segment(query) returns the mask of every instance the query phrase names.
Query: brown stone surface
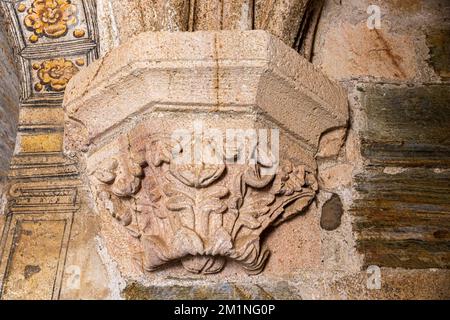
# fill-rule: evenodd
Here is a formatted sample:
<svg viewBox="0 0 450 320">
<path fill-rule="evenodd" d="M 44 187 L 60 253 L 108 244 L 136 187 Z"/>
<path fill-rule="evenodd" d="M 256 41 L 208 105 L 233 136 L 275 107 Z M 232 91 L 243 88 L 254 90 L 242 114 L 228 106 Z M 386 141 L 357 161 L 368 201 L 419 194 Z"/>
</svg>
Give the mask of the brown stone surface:
<svg viewBox="0 0 450 320">
<path fill-rule="evenodd" d="M 431 46 L 427 42 L 427 34 L 434 34 L 437 38 L 435 53 L 445 52 L 445 43 L 438 40 L 449 27 L 448 18 L 450 9 L 446 0 L 435 0 L 431 1 L 417 0 L 406 1 L 398 0 L 375 1 L 365 0 L 349 0 L 344 2 L 340 1 L 326 1 L 318 27 L 314 50 L 313 61 L 325 71 L 331 78 L 347 80 L 351 79 L 358 80 L 376 79 L 383 81 L 396 81 L 400 80 L 433 82 L 438 81 L 439 77 L 430 64 L 430 52 Z M 381 29 L 370 30 L 367 26 L 367 22 L 370 15 L 367 10 L 371 4 L 380 7 L 381 17 Z M 439 65 L 445 65 L 445 55 L 438 54 L 437 60 Z"/>
<path fill-rule="evenodd" d="M 126 286 L 122 293 L 123 297 L 127 300 L 171 300 L 175 299 L 180 300 L 209 300 L 213 299 L 230 300 L 271 300 L 275 299 L 288 300 L 297 300 L 301 299 L 292 285 L 285 281 L 280 281 L 267 285 L 257 285 L 234 283 L 211 284 L 204 286 L 193 285 L 153 286 L 145 287 L 138 283 L 131 283 Z"/>
<path fill-rule="evenodd" d="M 305 211 L 314 198 L 317 185 L 313 171 L 316 166 L 314 158 L 321 134 L 331 128 L 342 127 L 347 123 L 347 104 L 342 89 L 326 78 L 296 52 L 268 33 L 260 31 L 236 32 L 224 31 L 193 33 L 145 33 L 112 52 L 106 57 L 78 74 L 67 90 L 64 103 L 67 123 L 82 123 L 85 129 L 73 131 L 66 125 L 65 140 L 66 151 L 78 154 L 86 167 L 82 174 L 91 181 L 91 192 L 101 219 L 102 235 L 109 253 L 118 264 L 123 276 L 134 278 L 141 277 L 139 266 L 149 273 L 161 268 L 170 275 L 172 262 L 181 262 L 185 269 L 193 273 L 211 274 L 220 272 L 225 266 L 225 258 L 243 266 L 248 273 L 255 274 L 263 271 L 269 252 L 265 245 L 260 247 L 261 233 L 270 225 L 276 225 Z M 280 159 L 263 166 L 270 168 L 280 161 L 280 166 L 273 174 L 264 174 L 245 161 L 244 165 L 225 163 L 221 147 L 204 139 L 201 145 L 215 148 L 219 162 L 214 164 L 189 163 L 178 165 L 170 145 L 179 145 L 186 153 L 190 145 L 171 137 L 175 129 L 193 130 L 200 121 L 206 130 L 220 130 L 222 140 L 226 129 L 280 128 L 282 148 L 286 150 Z M 268 240 L 266 245 L 273 245 L 278 257 L 267 271 L 287 274 L 294 271 L 296 267 L 313 268 L 320 263 L 320 232 L 313 214 L 299 222 L 289 224 L 282 235 Z M 286 144 L 294 134 L 300 142 Z M 173 55 L 178 57 L 177 61 L 164 59 Z M 123 91 L 132 81 L 132 90 Z M 290 246 L 291 239 L 296 239 L 297 245 Z M 134 76 L 140 74 L 137 87 Z M 245 157 L 239 148 L 237 157 Z M 185 84 L 195 84 L 196 91 Z M 113 92 L 108 89 L 112 85 L 118 89 Z M 127 100 L 126 109 L 121 102 Z M 80 140 L 85 146 L 77 146 Z M 292 247 L 287 255 L 286 247 Z"/>
<path fill-rule="evenodd" d="M 123 298 L 136 300 L 157 299 L 176 299 L 180 300 L 201 299 L 211 299 L 211 297 L 217 297 L 221 299 L 239 299 L 243 300 L 254 299 L 268 300 L 273 299 L 334 299 L 344 300 L 351 299 L 405 299 L 446 300 L 450 298 L 450 293 L 448 289 L 450 282 L 450 272 L 446 270 L 409 270 L 380 268 L 381 289 L 368 289 L 370 274 L 364 271 L 349 273 L 335 272 L 324 272 L 319 274 L 312 272 L 302 272 L 289 279 L 272 279 L 268 282 L 263 282 L 256 285 L 251 283 L 210 283 L 206 285 L 202 284 L 169 284 L 162 286 L 143 286 L 138 283 L 129 283 L 123 292 Z"/>
<path fill-rule="evenodd" d="M 326 158 L 337 157 L 344 143 L 346 136 L 347 132 L 347 128 L 339 128 L 325 133 L 321 136 L 319 144 L 319 150 L 317 154 L 316 153 L 316 158 L 321 159 Z"/>
<path fill-rule="evenodd" d="M 375 165 L 417 167 L 422 166 L 444 168 L 450 166 L 450 87 L 446 85 L 432 85 L 410 88 L 399 86 L 387 86 L 371 86 L 363 90 L 363 106 L 367 116 L 367 129 L 362 138 L 362 154 Z"/>
<path fill-rule="evenodd" d="M 368 273 L 363 273 L 356 275 L 345 276 L 332 282 L 330 286 L 330 298 L 334 299 L 338 298 L 343 299 L 390 299 L 395 300 L 400 299 L 411 300 L 448 300 L 450 297 L 450 291 L 448 290 L 450 283 L 450 270 L 409 270 L 381 268 L 381 290 L 368 290 L 366 285 L 369 277 Z"/>
<path fill-rule="evenodd" d="M 450 264 L 450 244 L 446 230 L 450 228 L 448 153 L 450 149 L 448 137 L 450 125 L 447 108 L 449 104 L 448 89 L 446 85 L 432 85 L 413 88 L 397 87 L 373 87 L 364 92 L 364 106 L 367 118 L 367 129 L 363 134 L 362 153 L 372 166 L 356 177 L 356 189 L 360 195 L 352 210 L 357 217 L 355 228 L 359 234 L 358 248 L 365 253 L 365 265 L 375 264 L 382 266 L 413 268 L 429 268 L 433 267 L 448 268 Z"/>
<path fill-rule="evenodd" d="M 24 0 L 17 6 L 12 2 L 0 1 L 0 11 L 13 18 L 0 22 L 0 186 L 9 174 L 11 190 L 0 202 L 0 234 L 5 227 L 1 242 L 0 281 L 2 298 L 117 299 L 193 298 L 258 299 L 450 299 L 449 248 L 449 224 L 448 107 L 448 38 L 450 6 L 447 0 L 356 0 L 334 1 L 292 0 L 215 0 L 209 1 L 163 0 L 73 0 L 63 8 L 69 16 L 76 6 L 76 25 L 58 18 L 41 34 L 26 20 L 32 0 Z M 88 177 L 79 178 L 79 172 L 91 172 L 102 158 L 126 157 L 130 148 L 145 140 L 148 128 L 161 132 L 172 127 L 185 127 L 200 119 L 210 126 L 225 128 L 231 124 L 243 128 L 251 124 L 259 128 L 282 126 L 280 153 L 285 161 L 308 162 L 318 177 L 320 190 L 306 212 L 285 211 L 298 216 L 264 233 L 262 242 L 272 250 L 262 274 L 248 277 L 237 263 L 230 261 L 221 273 L 210 275 L 193 274 L 174 264 L 150 273 L 140 268 L 138 242 L 131 237 L 136 232 L 119 224 L 128 221 L 121 207 L 115 216 L 119 223 L 113 223 L 110 214 L 98 213 L 90 194 Z M 76 149 L 89 155 L 88 169 L 75 153 L 62 154 L 60 139 L 53 135 L 62 133 L 62 92 L 73 73 L 91 64 L 96 57 L 98 44 L 103 55 L 143 31 L 244 30 L 260 28 L 269 31 L 309 59 L 314 45 L 313 62 L 331 78 L 338 79 L 349 92 L 351 122 L 348 134 L 341 128 L 347 112 L 330 115 L 341 124 L 324 135 L 316 135 L 320 128 L 308 124 L 327 120 L 322 114 L 308 117 L 316 106 L 333 101 L 332 87 L 314 79 L 315 69 L 295 71 L 300 63 L 273 44 L 270 58 L 257 53 L 265 52 L 264 45 L 246 53 L 245 45 L 212 41 L 200 37 L 198 48 L 208 53 L 200 58 L 191 45 L 159 42 L 161 52 L 141 40 L 132 48 L 134 59 L 127 61 L 122 55 L 74 80 L 82 85 L 78 93 L 82 107 L 102 110 L 83 122 L 99 122 L 96 140 L 85 140 L 87 133 L 80 122 L 72 121 L 67 126 L 70 137 L 67 150 Z M 330 210 L 335 230 L 328 231 L 321 229 L 322 212 L 333 193 L 339 196 L 342 208 L 339 224 L 337 210 Z M 371 264 L 394 267 L 380 269 L 381 290 L 370 289 L 365 268 Z M 366 28 L 368 5 L 379 5 L 382 14 L 380 31 Z M 241 85 L 259 77 L 253 56 L 268 62 L 261 79 L 255 87 Z M 5 167 L 12 153 L 17 122 L 19 90 L 22 96 L 16 151 L 9 170 Z M 130 172 L 122 162 L 117 177 L 119 190 L 127 192 L 122 170 Z M 216 185 L 230 186 L 232 169 L 227 168 L 227 172 Z M 5 27 L 12 27 L 16 41 L 12 44 L 6 42 Z M 17 224 L 25 223 L 26 234 L 16 238 Z M 147 92 L 157 97 L 153 106 L 140 103 L 148 98 Z M 13 59 L 19 62 L 21 88 L 13 66 Z M 182 201 L 176 201 L 178 215 L 187 214 Z M 193 52 L 188 63 L 170 64 Z M 316 173 L 314 156 L 319 136 L 318 168 Z M 109 181 L 112 170 L 104 170 L 100 176 Z M 185 264 L 192 270 L 200 261 L 194 259 Z M 65 67 L 63 73 L 49 71 L 54 66 Z M 309 92 L 320 94 L 299 96 L 291 92 Z M 317 32 L 315 26 L 323 3 L 323 9 Z M 235 68 L 238 57 L 249 60 Z M 178 98 L 190 100 L 188 106 L 180 105 Z M 119 135 L 134 139 L 113 142 Z M 315 146 L 304 156 L 307 142 Z M 138 123 L 144 124 L 131 134 L 129 130 Z M 120 79 L 115 79 L 104 69 L 116 72 Z M 98 87 L 98 99 L 88 95 Z M 61 227 L 58 223 L 67 224 L 61 239 Z M 227 46 L 240 53 L 231 56 Z M 141 57 L 150 53 L 150 58 L 142 62 Z M 68 32 L 57 34 L 61 28 L 68 28 Z M 336 100 L 345 100 L 347 92 Z"/>
<path fill-rule="evenodd" d="M 448 184 L 449 175 L 448 170 L 440 173 L 425 169 L 411 169 L 395 175 L 382 173 L 372 170 L 356 178 L 357 190 L 362 194 L 362 199 L 356 201 L 355 206 L 352 210 L 357 217 L 355 227 L 359 234 L 359 249 L 366 253 L 366 264 L 374 264 L 382 266 L 413 268 L 426 268 L 437 267 L 448 268 L 450 264 L 449 238 L 446 230 L 450 229 L 450 220 L 449 216 L 450 208 L 448 200 L 450 190 Z"/>
<path fill-rule="evenodd" d="M 450 79 L 450 45 L 448 40 L 450 37 L 450 28 L 448 29 L 431 29 L 427 31 L 427 44 L 430 49 L 430 57 L 429 61 L 435 70 L 438 75 L 443 79 Z"/>
<path fill-rule="evenodd" d="M 271 256 L 265 269 L 263 275 L 272 276 L 282 275 L 287 276 L 297 273 L 300 270 L 312 270 L 323 267 L 321 264 L 321 257 L 324 251 L 321 241 L 321 232 L 319 222 L 318 211 L 313 204 L 310 210 L 299 216 L 277 227 L 276 232 L 269 234 L 266 241 L 267 245 L 271 250 Z"/>
<path fill-rule="evenodd" d="M 19 109 L 19 80 L 10 39 L 6 28 L 2 27 L 0 30 L 0 112 L 0 199 L 4 191 L 4 186 L 6 182 L 6 177 L 14 147 L 17 129 L 17 121 Z M 0 10 L 0 25 L 4 26 L 5 19 Z"/>
<path fill-rule="evenodd" d="M 102 55 L 140 32 L 153 31 L 201 31 L 224 30 L 245 30 L 260 29 L 268 31 L 278 37 L 287 44 L 303 54 L 309 59 L 311 54 L 315 29 L 322 5 L 324 0 L 290 0 L 273 2 L 269 0 L 199 0 L 195 1 L 177 0 L 164 1 L 160 0 L 131 0 L 127 1 L 115 0 L 97 0 L 99 26 L 102 42 Z"/>
<path fill-rule="evenodd" d="M 343 213 L 343 206 L 341 201 L 338 195 L 333 194 L 331 198 L 325 202 L 325 203 L 322 207 L 322 211 L 320 223 L 321 228 L 325 230 L 330 231 L 337 229 L 341 223 L 341 217 Z"/>
<path fill-rule="evenodd" d="M 0 216 L 0 232 L 3 233 L 4 228 L 6 220 L 6 216 L 3 211 L 2 213 L 1 211 Z M 1 206 L 2 205 L 4 204 L 0 202 Z"/>
<path fill-rule="evenodd" d="M 352 177 L 354 166 L 350 164 L 338 164 L 333 166 L 325 168 L 321 168 L 319 171 L 319 186 L 323 189 L 328 191 L 332 190 L 336 190 L 340 188 L 344 188 L 350 186 L 352 182 Z"/>
<path fill-rule="evenodd" d="M 391 34 L 384 29 L 378 30 L 370 30 L 367 26 L 365 22 L 357 25 L 353 25 L 343 21 L 340 26 L 333 28 L 334 31 L 330 32 L 323 48 L 323 53 L 329 60 L 324 61 L 322 65 L 324 72 L 336 78 L 350 78 L 354 76 L 363 76 L 368 75 L 385 79 L 401 80 L 414 78 L 416 74 L 416 54 L 412 37 Z"/>
</svg>

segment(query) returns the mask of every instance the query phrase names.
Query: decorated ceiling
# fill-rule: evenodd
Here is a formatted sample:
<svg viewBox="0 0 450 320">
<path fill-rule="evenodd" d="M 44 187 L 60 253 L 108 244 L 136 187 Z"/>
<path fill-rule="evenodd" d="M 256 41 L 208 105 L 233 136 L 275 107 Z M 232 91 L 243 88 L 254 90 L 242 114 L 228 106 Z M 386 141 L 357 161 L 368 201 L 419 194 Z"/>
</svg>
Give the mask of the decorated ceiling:
<svg viewBox="0 0 450 320">
<path fill-rule="evenodd" d="M 17 53 L 18 62 L 23 73 L 22 86 L 22 103 L 27 105 L 40 104 L 54 104 L 61 100 L 63 92 L 68 81 L 78 70 L 92 61 L 97 55 L 96 45 L 97 41 L 97 34 L 95 26 L 95 10 L 94 1 L 90 0 L 24 0 L 26 1 L 4 2 L 0 3 L 6 12 L 10 23 L 12 36 Z"/>
</svg>

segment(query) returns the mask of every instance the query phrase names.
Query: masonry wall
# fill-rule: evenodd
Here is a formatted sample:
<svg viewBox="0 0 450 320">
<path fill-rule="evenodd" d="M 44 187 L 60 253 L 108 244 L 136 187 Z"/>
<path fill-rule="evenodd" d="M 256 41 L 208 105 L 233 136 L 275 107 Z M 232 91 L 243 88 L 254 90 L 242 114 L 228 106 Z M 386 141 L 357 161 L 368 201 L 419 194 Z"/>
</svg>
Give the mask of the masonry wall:
<svg viewBox="0 0 450 320">
<path fill-rule="evenodd" d="M 20 86 L 15 65 L 13 52 L 11 44 L 8 40 L 6 31 L 3 26 L 0 30 L 0 93 L 0 211 L 2 202 L 1 200 L 11 157 L 14 149 L 17 128 L 19 108 L 19 102 Z M 2 25 L 3 18 L 0 14 L 0 24 Z"/>
<path fill-rule="evenodd" d="M 313 62 L 332 78 L 337 80 L 348 89 L 351 114 L 351 124 L 345 147 L 337 160 L 330 159 L 321 161 L 322 189 L 339 194 L 347 207 L 357 242 L 357 248 L 364 258 L 363 266 L 375 265 L 385 267 L 414 269 L 435 268 L 450 268 L 450 207 L 449 203 L 450 114 L 450 50 L 448 42 L 450 38 L 450 2 L 443 0 L 370 0 L 326 1 L 318 30 Z M 367 25 L 369 5 L 377 5 L 381 10 L 381 28 L 369 29 Z"/>
</svg>

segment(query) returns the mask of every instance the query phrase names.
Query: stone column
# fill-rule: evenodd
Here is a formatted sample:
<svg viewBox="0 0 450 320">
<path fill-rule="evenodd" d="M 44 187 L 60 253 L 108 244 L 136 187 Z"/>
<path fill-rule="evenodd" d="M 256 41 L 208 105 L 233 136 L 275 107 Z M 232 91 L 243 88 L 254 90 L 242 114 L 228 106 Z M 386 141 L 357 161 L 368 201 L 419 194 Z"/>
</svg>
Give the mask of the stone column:
<svg viewBox="0 0 450 320">
<path fill-rule="evenodd" d="M 111 255 L 125 276 L 131 274 L 133 257 L 149 272 L 172 262 L 180 261 L 186 270 L 196 273 L 218 273 L 229 259 L 236 261 L 249 273 L 261 273 L 269 254 L 269 248 L 261 244 L 262 236 L 269 228 L 306 211 L 317 192 L 315 156 L 321 134 L 333 128 L 346 127 L 348 115 L 345 91 L 328 79 L 297 53 L 275 37 L 264 31 L 223 31 L 217 32 L 178 33 L 150 32 L 141 34 L 76 75 L 67 88 L 64 103 L 66 114 L 64 151 L 80 156 L 83 175 L 89 182 L 96 210 L 99 214 L 103 237 Z"/>
<path fill-rule="evenodd" d="M 324 0 L 285 0 L 281 1 L 267 0 L 125 0 L 97 0 L 98 26 L 100 33 L 102 55 L 125 41 L 132 36 L 147 31 L 203 31 L 226 30 L 266 30 L 274 35 L 309 59 L 311 54 L 317 22 L 320 15 Z"/>
</svg>

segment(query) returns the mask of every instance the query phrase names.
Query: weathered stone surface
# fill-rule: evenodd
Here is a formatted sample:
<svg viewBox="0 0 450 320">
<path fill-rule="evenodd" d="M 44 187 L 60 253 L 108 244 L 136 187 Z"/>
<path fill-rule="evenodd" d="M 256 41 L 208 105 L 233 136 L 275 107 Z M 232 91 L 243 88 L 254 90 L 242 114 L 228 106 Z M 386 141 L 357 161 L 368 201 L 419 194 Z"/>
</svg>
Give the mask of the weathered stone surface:
<svg viewBox="0 0 450 320">
<path fill-rule="evenodd" d="M 62 132 L 53 132 L 51 133 L 46 133 L 32 134 L 34 135 L 20 133 L 18 137 L 18 144 L 17 149 L 19 153 L 31 153 L 54 152 L 58 152 L 62 151 L 63 136 Z"/>
<path fill-rule="evenodd" d="M 448 1 L 444 0 L 425 1 L 421 0 L 389 0 L 376 2 L 368 0 L 349 0 L 347 1 L 326 1 L 322 13 L 322 17 L 319 22 L 316 35 L 313 62 L 319 66 L 332 78 L 346 80 L 381 81 L 385 80 L 392 81 L 437 82 L 439 78 L 430 64 L 430 49 L 427 43 L 427 34 L 435 30 L 445 30 L 450 28 L 448 21 L 449 12 Z M 372 4 L 380 9 L 380 29 L 370 29 L 366 22 L 374 22 L 376 11 L 366 12 Z"/>
<path fill-rule="evenodd" d="M 122 292 L 123 297 L 128 300 L 217 300 L 271 300 L 275 299 L 286 300 L 300 300 L 301 298 L 293 287 L 285 281 L 281 281 L 266 285 L 256 284 L 257 285 L 234 283 L 228 283 L 201 285 L 194 285 L 184 286 L 180 285 L 166 286 L 153 286 L 147 287 L 137 283 L 130 283 Z"/>
<path fill-rule="evenodd" d="M 307 300 L 324 299 L 340 299 L 344 300 L 353 299 L 432 299 L 446 300 L 450 298 L 450 293 L 448 289 L 450 282 L 450 270 L 411 270 L 384 268 L 380 268 L 381 284 L 381 290 L 368 288 L 370 274 L 364 270 L 357 272 L 328 271 L 319 273 L 311 271 L 299 273 L 288 280 L 272 279 L 268 282 L 253 284 L 244 282 L 236 283 L 214 283 L 206 285 L 204 283 L 192 282 L 188 284 L 147 286 L 137 283 L 129 283 L 122 293 L 123 298 L 144 300 L 149 299 L 177 299 L 186 300 L 195 298 L 202 299 L 210 299 L 214 297 L 221 299 L 238 299 L 242 300 L 251 299 L 303 299 Z"/>
<path fill-rule="evenodd" d="M 257 105 L 259 113 L 268 116 L 285 127 L 292 134 L 300 136 L 308 146 L 317 146 L 321 133 L 333 126 L 345 126 L 348 116 L 345 92 L 325 77 L 304 59 L 277 39 L 262 31 L 244 32 L 215 32 L 182 33 L 148 33 L 142 34 L 101 60 L 93 64 L 91 68 L 78 74 L 67 90 L 65 98 L 65 107 L 69 118 L 74 116 L 83 123 L 88 131 L 88 140 L 95 142 L 99 134 L 122 122 L 132 114 L 146 110 L 162 110 L 169 105 L 205 105 L 211 110 L 224 111 L 228 109 L 237 111 Z M 115 98 L 108 105 L 101 101 L 113 87 Z M 173 55 L 177 56 L 178 60 L 171 61 L 164 58 Z M 133 97 L 128 94 L 129 86 L 133 86 Z M 280 90 L 291 90 L 289 96 Z M 308 165 L 315 166 L 312 161 L 306 161 Z M 197 72 L 190 72 L 194 66 Z M 130 77 L 130 73 L 140 77 Z M 285 102 L 279 105 L 280 98 Z M 83 109 L 78 107 L 84 103 Z M 73 136 L 78 134 L 70 131 Z"/>
<path fill-rule="evenodd" d="M 326 1 L 317 32 L 315 27 L 322 1 L 296 0 L 277 1 L 267 0 L 188 1 L 184 0 L 81 0 L 57 1 L 67 15 L 77 20 L 73 25 L 59 18 L 44 22 L 33 10 L 42 11 L 42 1 L 24 0 L 20 1 L 0 1 L 0 6 L 12 19 L 0 22 L 1 32 L 12 26 L 16 54 L 0 42 L 0 65 L 0 162 L 14 150 L 14 138 L 4 140 L 1 132 L 15 135 L 18 105 L 7 95 L 22 96 L 18 130 L 20 135 L 33 136 L 21 150 L 20 138 L 9 170 L 0 170 L 0 180 L 11 179 L 7 205 L 0 202 L 1 263 L 0 276 L 4 298 L 21 297 L 63 299 L 158 298 L 187 298 L 191 295 L 210 298 L 381 299 L 449 299 L 448 247 L 450 228 L 448 221 L 448 162 L 445 114 L 430 120 L 424 111 L 447 112 L 448 98 L 441 81 L 448 80 L 448 54 L 449 6 L 447 0 L 362 0 Z M 269 31 L 309 59 L 314 43 L 314 63 L 349 88 L 352 119 L 345 147 L 339 152 L 340 138 L 330 139 L 319 158 L 318 176 L 320 189 L 338 194 L 345 210 L 353 206 L 353 215 L 343 213 L 340 227 L 332 232 L 320 229 L 321 210 L 329 192 L 319 192 L 307 212 L 278 226 L 262 239 L 272 253 L 262 274 L 249 277 L 232 261 L 221 273 L 207 276 L 188 273 L 180 266 L 172 266 L 147 274 L 130 256 L 141 247 L 132 245 L 129 237 L 120 237 L 124 230 L 122 224 L 112 224 L 110 215 L 95 215 L 93 202 L 86 196 L 88 181 L 78 179 L 78 162 L 72 153 L 63 156 L 58 140 L 45 135 L 62 132 L 62 91 L 73 72 L 91 63 L 96 57 L 96 45 L 100 43 L 102 55 L 141 32 L 148 30 L 187 31 L 219 29 L 247 30 L 261 28 Z M 235 124 L 241 129 L 254 122 L 258 128 L 280 126 L 260 113 L 251 116 L 251 103 L 243 107 L 238 103 L 231 105 L 192 107 L 181 122 L 175 119 L 184 106 L 170 105 L 155 113 L 165 121 L 162 125 L 155 124 L 149 114 L 138 111 L 117 127 L 112 126 L 91 146 L 90 155 L 103 153 L 92 146 L 107 145 L 119 148 L 103 154 L 109 158 L 118 150 L 121 156 L 129 154 L 127 140 L 112 144 L 113 139 L 141 120 L 155 131 L 165 131 L 171 126 L 186 127 L 194 120 L 201 119 L 210 126 Z M 406 85 L 396 92 L 389 86 L 378 86 L 375 112 L 360 107 L 361 97 L 352 86 L 387 80 Z M 210 68 L 212 86 L 211 95 L 227 91 L 241 99 L 247 88 L 230 89 L 226 73 L 231 72 L 212 51 L 212 63 L 220 60 L 219 68 Z M 280 154 L 290 160 L 302 159 L 300 135 L 285 134 L 282 127 Z M 201 90 L 194 79 L 204 77 L 204 71 L 190 78 L 171 71 L 166 86 L 180 90 L 178 84 L 190 79 L 189 90 L 178 92 L 192 97 Z M 381 290 L 368 289 L 369 274 L 360 268 L 362 264 L 391 265 L 395 269 L 381 268 Z M 18 217 L 36 226 L 33 240 L 28 236 L 16 245 L 13 239 Z M 366 29 L 367 7 L 374 4 L 380 6 L 382 27 L 378 32 Z M 154 85 L 149 76 L 135 71 L 123 92 L 132 92 L 137 85 L 150 88 Z M 17 76 L 4 72 L 4 64 L 11 65 L 13 58 L 20 62 L 21 91 Z M 70 122 L 73 142 L 85 136 L 82 124 Z M 414 91 L 416 83 L 438 83 L 443 89 Z M 47 27 L 40 32 L 25 19 L 32 15 Z M 144 125 L 130 142 L 135 145 L 146 139 Z M 59 235 L 55 220 L 66 222 L 63 240 Z M 287 102 L 276 94 L 271 104 L 278 108 Z M 277 115 L 289 120 L 293 110 L 281 110 Z M 228 185 L 228 168 L 218 184 Z M 179 55 L 167 51 L 164 58 L 178 59 Z M 63 67 L 64 72 L 49 73 L 53 66 Z M 287 86 L 279 86 L 273 92 L 292 90 Z M 104 91 L 116 93 L 118 87 L 110 86 Z M 354 230 L 358 237 L 358 253 L 355 248 Z M 275 74 L 269 86 L 280 82 Z M 99 13 L 100 23 L 96 24 L 95 11 Z M 57 271 L 51 266 L 56 259 L 58 263 Z M 291 128 L 302 128 L 302 121 Z M 118 181 L 124 174 L 115 172 Z M 427 269 L 405 270 L 399 267 Z M 352 172 L 359 174 L 352 182 Z M 40 4 L 30 11 L 33 2 Z M 109 239 L 107 245 L 99 235 Z M 185 209 L 173 214 L 186 214 Z M 241 72 L 245 83 L 247 73 Z M 62 249 L 56 254 L 58 242 Z"/>
<path fill-rule="evenodd" d="M 52 128 L 62 127 L 64 122 L 64 111 L 59 107 L 46 107 L 36 108 L 24 106 L 20 108 L 19 121 L 20 127 L 23 128 L 39 129 L 41 128 L 45 129 Z"/>
<path fill-rule="evenodd" d="M 450 296 L 448 288 L 450 284 L 450 270 L 438 270 L 434 269 L 424 270 L 411 270 L 384 268 L 380 268 L 381 272 L 381 290 L 371 290 L 366 287 L 369 280 L 369 274 L 365 272 L 343 276 L 330 282 L 329 295 L 329 299 L 387 299 L 396 300 L 400 299 L 413 300 L 433 300 L 437 299 L 444 300 L 448 300 Z"/>
<path fill-rule="evenodd" d="M 347 131 L 346 128 L 340 128 L 324 133 L 320 139 L 319 146 L 319 150 L 315 158 L 328 158 L 335 157 L 338 155 L 341 148 L 345 140 Z"/>
<path fill-rule="evenodd" d="M 322 208 L 321 220 L 320 221 L 321 228 L 330 231 L 337 229 L 341 223 L 341 217 L 343 213 L 343 206 L 339 196 L 337 194 L 333 194 L 331 198 L 325 202 Z"/>
<path fill-rule="evenodd" d="M 443 168 L 450 166 L 450 86 L 446 85 L 431 85 L 411 88 L 395 86 L 369 86 L 363 96 L 364 109 L 367 114 L 367 129 L 362 138 L 362 155 L 375 165 L 415 167 L 423 166 Z"/>
<path fill-rule="evenodd" d="M 430 59 L 429 61 L 439 76 L 444 79 L 450 79 L 450 44 L 448 40 L 450 37 L 450 28 L 448 29 L 432 29 L 427 31 L 427 44 L 430 49 Z"/>
<path fill-rule="evenodd" d="M 423 9 L 422 0 L 386 0 L 385 2 L 389 9 L 396 12 L 409 13 L 416 13 Z"/>
<path fill-rule="evenodd" d="M 0 199 L 2 196 L 6 182 L 6 178 L 14 148 L 17 129 L 17 121 L 19 109 L 19 77 L 16 68 L 12 46 L 8 38 L 7 29 L 2 27 L 0 30 L 0 52 L 1 56 L 0 61 Z M 4 26 L 5 19 L 0 10 L 0 25 Z"/>
<path fill-rule="evenodd" d="M 431 85 L 412 88 L 393 86 L 372 86 L 364 90 L 363 108 L 366 112 L 367 130 L 363 131 L 362 153 L 370 165 L 366 170 L 355 178 L 356 188 L 360 195 L 360 199 L 355 200 L 353 211 L 356 216 L 355 228 L 358 233 L 358 249 L 365 254 L 365 265 L 373 264 L 382 266 L 412 268 L 448 268 L 450 264 L 449 240 L 445 231 L 450 228 L 450 214 L 449 197 L 450 193 L 448 163 L 450 148 L 448 136 L 450 132 L 449 103 L 450 96 L 446 85 Z"/>
<path fill-rule="evenodd" d="M 66 128 L 66 150 L 75 152 L 86 158 L 85 174 L 91 181 L 92 193 L 106 231 L 111 228 L 111 215 L 124 227 L 121 233 L 104 233 L 108 247 L 118 247 L 120 241 L 125 252 L 135 252 L 139 246 L 144 270 L 153 271 L 173 261 L 181 261 L 185 269 L 194 273 L 217 273 L 225 267 L 226 258 L 238 262 L 251 274 L 261 272 L 269 253 L 259 242 L 261 233 L 270 225 L 276 225 L 306 210 L 316 195 L 317 185 L 313 172 L 316 167 L 314 158 L 322 132 L 347 124 L 347 104 L 343 90 L 327 79 L 294 51 L 274 37 L 263 31 L 228 32 L 174 33 L 145 33 L 123 46 L 112 51 L 109 55 L 77 75 L 67 90 L 64 104 L 67 112 L 67 123 L 76 125 Z M 250 153 L 261 152 L 260 142 L 253 145 L 223 146 L 228 129 L 281 129 L 282 157 L 274 154 L 276 147 L 267 149 L 255 168 L 243 148 L 250 148 Z M 190 154 L 193 145 L 202 148 L 198 153 L 202 162 L 179 163 L 179 155 Z M 300 143 L 287 145 L 283 140 L 294 134 Z M 130 262 L 120 264 L 126 276 L 131 274 Z M 213 150 L 214 163 L 205 162 L 208 148 Z M 219 130 L 219 141 L 206 137 L 214 130 Z M 188 130 L 181 140 L 172 134 L 181 129 Z M 122 261 L 131 254 L 115 254 L 114 260 Z M 229 162 L 232 158 L 243 159 L 242 163 Z M 166 56 L 177 56 L 177 60 L 166 60 Z M 172 151 L 174 147 L 180 151 L 178 155 Z"/>
<path fill-rule="evenodd" d="M 359 249 L 365 253 L 365 265 L 373 264 L 382 266 L 412 268 L 430 268 L 435 267 L 446 268 L 450 266 L 450 240 L 446 232 L 450 227 L 450 206 L 449 201 L 450 188 L 448 182 L 450 177 L 448 171 L 437 173 L 430 169 L 410 169 L 396 175 L 381 173 L 375 169 L 356 177 L 357 189 L 363 197 L 355 202 L 355 206 L 352 210 L 357 217 L 355 228 L 359 234 Z"/>
<path fill-rule="evenodd" d="M 323 4 L 323 0 L 290 0 L 273 2 L 268 0 L 199 0 L 195 1 L 179 0 L 164 1 L 160 0 L 130 0 L 125 2 L 120 0 L 97 0 L 97 6 L 99 21 L 99 28 L 102 42 L 101 46 L 102 55 L 126 41 L 130 37 L 146 31 L 194 31 L 243 30 L 261 29 L 267 31 L 278 37 L 288 45 L 294 48 L 309 59 L 311 54 L 316 24 Z"/>
<path fill-rule="evenodd" d="M 349 164 L 340 164 L 325 168 L 321 168 L 319 171 L 319 185 L 321 189 L 328 190 L 336 190 L 340 188 L 344 188 L 350 186 L 352 181 L 352 174 L 354 167 Z"/>
<path fill-rule="evenodd" d="M 6 216 L 3 211 L 2 213 L 1 211 L 0 216 L 0 231 L 3 235 L 3 231 L 5 224 L 6 220 Z M 3 207 L 4 203 L 1 203 L 2 201 L 0 200 L 0 208 L 4 208 Z M 3 209 L 0 209 L 1 210 Z"/>
</svg>

